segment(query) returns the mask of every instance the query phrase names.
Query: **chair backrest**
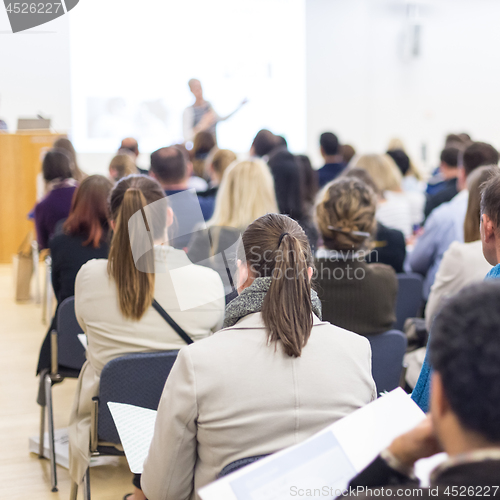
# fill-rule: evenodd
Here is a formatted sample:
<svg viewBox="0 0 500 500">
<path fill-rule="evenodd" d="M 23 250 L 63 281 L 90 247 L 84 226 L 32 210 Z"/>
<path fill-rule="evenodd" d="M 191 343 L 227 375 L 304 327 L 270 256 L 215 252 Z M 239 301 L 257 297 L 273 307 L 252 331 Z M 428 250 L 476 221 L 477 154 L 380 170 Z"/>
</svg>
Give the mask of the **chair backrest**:
<svg viewBox="0 0 500 500">
<path fill-rule="evenodd" d="M 104 367 L 101 374 L 100 383 L 98 414 L 98 437 L 100 441 L 105 441 L 116 444 L 120 443 L 118 433 L 107 404 L 109 402 L 123 403 L 156 410 L 158 406 L 165 383 L 179 351 L 165 351 L 163 352 L 141 353 L 129 354 L 109 361 Z"/>
<path fill-rule="evenodd" d="M 269 455 L 265 454 L 265 455 L 261 455 L 243 458 L 230 463 L 224 467 L 217 477 L 220 478 L 225 476 L 252 463 L 257 461 Z"/>
<path fill-rule="evenodd" d="M 56 325 L 58 349 L 58 364 L 70 369 L 80 370 L 86 359 L 85 350 L 77 335 L 83 333 L 81 328 L 76 319 L 74 301 L 74 297 L 68 297 L 58 306 Z"/>
<path fill-rule="evenodd" d="M 407 338 L 401 331 L 395 330 L 391 330 L 380 334 L 367 336 L 372 348 L 372 373 L 377 389 L 377 394 L 386 391 L 391 391 L 399 386 L 403 364 L 403 358 L 405 354 L 407 345 Z"/>
<path fill-rule="evenodd" d="M 416 273 L 397 273 L 398 283 L 398 290 L 396 306 L 396 321 L 393 327 L 398 330 L 403 330 L 406 319 L 412 317 L 416 317 L 423 303 L 423 297 L 422 293 L 423 289 L 423 279 L 421 275 Z"/>
</svg>

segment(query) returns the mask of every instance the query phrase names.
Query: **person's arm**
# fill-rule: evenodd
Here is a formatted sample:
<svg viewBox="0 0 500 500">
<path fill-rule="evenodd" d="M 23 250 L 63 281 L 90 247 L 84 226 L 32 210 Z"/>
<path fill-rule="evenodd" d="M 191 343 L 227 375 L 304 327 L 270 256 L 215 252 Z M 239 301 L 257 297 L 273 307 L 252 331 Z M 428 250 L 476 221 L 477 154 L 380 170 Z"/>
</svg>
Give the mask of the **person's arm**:
<svg viewBox="0 0 500 500">
<path fill-rule="evenodd" d="M 216 119 L 217 122 L 225 121 L 231 117 L 241 109 L 241 108 L 249 101 L 245 98 L 232 112 L 227 115 L 222 117 L 218 115 L 214 110 L 214 112 Z"/>
<path fill-rule="evenodd" d="M 443 258 L 436 274 L 435 280 L 432 286 L 425 310 L 426 329 L 430 331 L 434 319 L 441 307 L 443 300 L 457 292 L 461 287 L 461 277 L 464 270 L 464 264 L 463 259 L 457 243 L 452 243 L 449 249 L 444 253 Z"/>
<path fill-rule="evenodd" d="M 51 277 L 54 293 L 58 303 L 60 299 L 61 283 L 61 256 L 58 250 L 57 239 L 52 238 L 49 244 L 51 255 L 52 264 L 51 271 Z"/>
<path fill-rule="evenodd" d="M 48 239 L 49 235 L 44 222 L 43 213 L 40 212 L 40 205 L 36 205 L 34 212 L 34 216 L 37 238 L 39 249 L 40 250 L 44 249 L 48 247 Z"/>
<path fill-rule="evenodd" d="M 431 419 L 427 418 L 410 431 L 400 436 L 369 465 L 350 481 L 349 487 L 353 489 L 360 487 L 369 488 L 405 484 L 419 484 L 413 473 L 415 462 L 420 459 L 429 457 L 442 451 L 435 435 Z"/>
<path fill-rule="evenodd" d="M 412 270 L 425 276 L 431 267 L 436 256 L 437 248 L 437 243 L 440 237 L 440 228 L 439 219 L 435 217 L 436 213 L 434 212 L 429 218 L 424 226 L 424 230 L 420 237 L 417 240 L 413 250 L 409 257 L 409 263 Z"/>
<path fill-rule="evenodd" d="M 198 413 L 194 370 L 188 347 L 181 349 L 167 380 L 158 409 L 154 433 L 148 456 L 145 462 L 141 482 L 142 489 L 146 497 L 152 500 L 187 500 L 191 497 L 194 486 L 194 469 L 197 457 L 197 426 L 196 421 Z"/>
</svg>

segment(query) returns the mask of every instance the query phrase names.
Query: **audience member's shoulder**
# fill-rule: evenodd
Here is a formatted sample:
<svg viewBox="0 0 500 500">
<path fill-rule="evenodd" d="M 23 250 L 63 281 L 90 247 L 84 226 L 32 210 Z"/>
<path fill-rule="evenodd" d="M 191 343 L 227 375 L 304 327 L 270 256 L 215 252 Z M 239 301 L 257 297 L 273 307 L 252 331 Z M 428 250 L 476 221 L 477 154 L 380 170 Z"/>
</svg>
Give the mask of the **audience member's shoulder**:
<svg viewBox="0 0 500 500">
<path fill-rule="evenodd" d="M 83 264 L 78 273 L 81 276 L 93 277 L 96 276 L 108 276 L 107 271 L 108 259 L 92 259 Z"/>
<path fill-rule="evenodd" d="M 370 346 L 368 339 L 365 337 L 356 333 L 333 324 L 326 321 L 322 321 L 319 323 L 314 325 L 311 335 L 315 335 L 322 336 L 322 343 L 329 339 L 335 343 L 339 343 L 346 346 L 350 345 L 352 347 L 356 349 L 364 349 Z"/>
</svg>

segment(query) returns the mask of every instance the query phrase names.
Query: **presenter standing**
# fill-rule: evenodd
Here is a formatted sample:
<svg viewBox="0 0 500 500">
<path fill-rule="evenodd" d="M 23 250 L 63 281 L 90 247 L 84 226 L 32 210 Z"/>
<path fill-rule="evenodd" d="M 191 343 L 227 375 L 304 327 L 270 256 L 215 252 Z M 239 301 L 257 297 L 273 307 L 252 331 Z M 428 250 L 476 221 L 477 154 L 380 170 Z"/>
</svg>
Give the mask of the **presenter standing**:
<svg viewBox="0 0 500 500">
<path fill-rule="evenodd" d="M 190 106 L 185 109 L 183 117 L 183 132 L 185 142 L 192 141 L 197 133 L 203 131 L 209 131 L 216 139 L 216 126 L 218 122 L 226 120 L 235 114 L 247 101 L 245 98 L 234 111 L 228 115 L 224 117 L 219 116 L 214 110 L 209 102 L 204 99 L 201 83 L 198 79 L 191 79 L 188 83 L 190 90 L 195 98 L 195 102 Z"/>
</svg>

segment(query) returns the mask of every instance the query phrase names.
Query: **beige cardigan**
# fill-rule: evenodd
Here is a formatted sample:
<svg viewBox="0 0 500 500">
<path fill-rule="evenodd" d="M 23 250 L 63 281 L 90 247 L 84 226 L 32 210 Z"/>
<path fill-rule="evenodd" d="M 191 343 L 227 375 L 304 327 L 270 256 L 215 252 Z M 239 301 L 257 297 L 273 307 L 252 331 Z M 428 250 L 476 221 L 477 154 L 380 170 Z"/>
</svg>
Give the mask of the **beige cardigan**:
<svg viewBox="0 0 500 500">
<path fill-rule="evenodd" d="M 148 500 L 184 500 L 198 498 L 195 491 L 214 480 L 223 467 L 236 460 L 246 457 L 270 453 L 298 443 L 376 398 L 376 390 L 371 371 L 371 347 L 366 338 L 314 318 L 314 324 L 310 338 L 299 359 L 284 355 L 281 346 L 269 345 L 260 312 L 245 317 L 232 327 L 224 329 L 212 336 L 182 349 L 168 378 L 159 406 L 154 435 L 142 476 L 142 488 Z"/>
<path fill-rule="evenodd" d="M 91 399 L 98 395 L 101 371 L 107 362 L 120 356 L 130 353 L 178 349 L 186 344 L 151 306 L 138 322 L 124 318 L 119 308 L 116 285 L 107 272 L 107 259 L 91 260 L 82 267 L 77 276 L 75 286 L 75 308 L 78 321 L 88 338 L 87 360 L 82 369 L 79 377 L 69 425 L 70 473 L 74 481 L 80 483 L 87 468 L 90 456 L 89 451 Z M 155 261 L 157 273 L 155 277 L 155 297 L 181 327 L 196 341 L 221 328 L 225 304 L 223 286 L 220 278 L 216 272 L 205 267 L 192 265 L 184 251 L 166 247 L 155 247 Z M 168 270 L 181 270 L 181 286 L 176 282 L 175 288 Z M 179 304 L 186 306 L 190 298 L 195 304 L 206 300 L 207 304 L 183 311 Z"/>
</svg>

